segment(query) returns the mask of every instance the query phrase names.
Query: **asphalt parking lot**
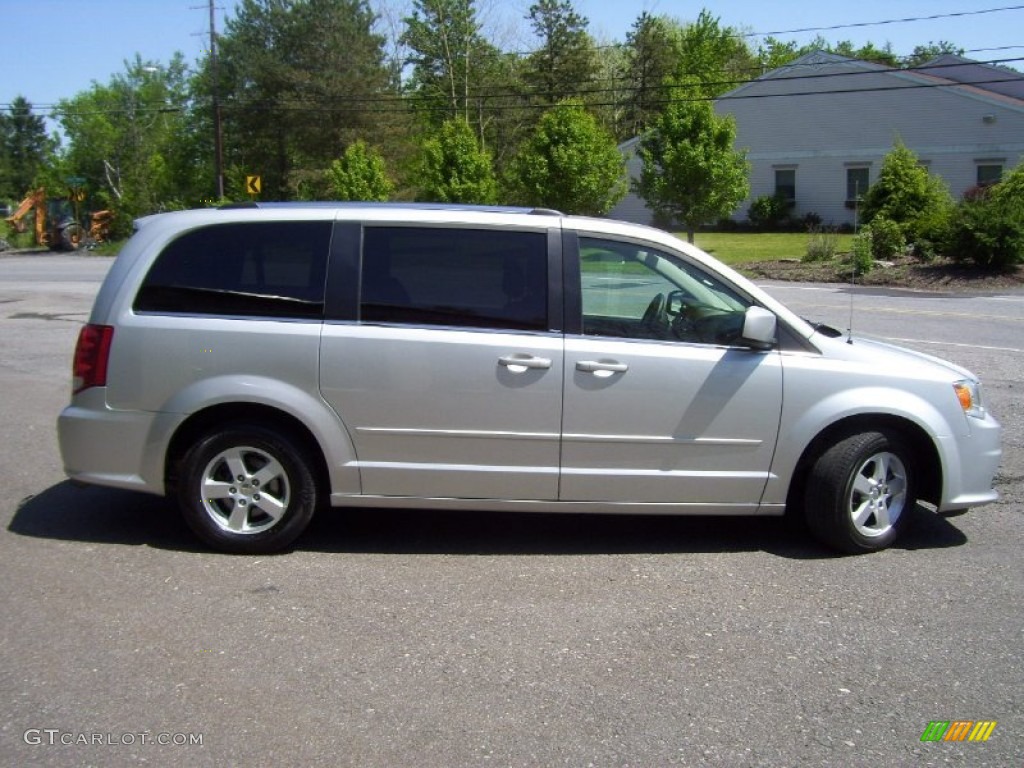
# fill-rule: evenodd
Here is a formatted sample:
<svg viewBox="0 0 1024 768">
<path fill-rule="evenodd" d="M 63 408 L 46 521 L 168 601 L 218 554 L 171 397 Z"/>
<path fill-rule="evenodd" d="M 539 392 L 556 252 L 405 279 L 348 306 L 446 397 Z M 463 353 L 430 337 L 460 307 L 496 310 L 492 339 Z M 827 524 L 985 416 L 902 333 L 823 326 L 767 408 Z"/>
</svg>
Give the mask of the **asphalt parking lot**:
<svg viewBox="0 0 1024 768">
<path fill-rule="evenodd" d="M 1006 427 L 999 502 L 952 519 L 915 509 L 913 529 L 890 551 L 863 557 L 836 557 L 777 519 L 651 518 L 361 511 L 320 516 L 292 553 L 274 557 L 231 557 L 203 550 L 164 500 L 120 491 L 73 487 L 63 479 L 53 422 L 69 396 L 70 352 L 110 259 L 73 256 L 0 257 L 0 516 L 0 764 L 13 765 L 669 766 L 1024 765 L 1024 566 L 1024 409 L 1022 405 L 1024 295 L 946 296 L 853 290 L 853 324 L 858 333 L 886 338 L 959 362 L 982 376 L 988 404 Z M 846 328 L 851 314 L 850 289 L 773 284 L 768 289 L 803 314 Z M 986 742 L 921 742 L 930 721 L 996 721 Z"/>
</svg>

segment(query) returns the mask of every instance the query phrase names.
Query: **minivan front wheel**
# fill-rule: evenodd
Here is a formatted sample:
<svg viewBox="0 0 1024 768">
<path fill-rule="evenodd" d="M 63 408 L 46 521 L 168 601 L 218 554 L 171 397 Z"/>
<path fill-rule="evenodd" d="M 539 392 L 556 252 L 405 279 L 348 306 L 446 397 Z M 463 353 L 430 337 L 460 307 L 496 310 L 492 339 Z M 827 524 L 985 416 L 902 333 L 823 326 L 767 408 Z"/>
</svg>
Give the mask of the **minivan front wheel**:
<svg viewBox="0 0 1024 768">
<path fill-rule="evenodd" d="M 178 502 L 187 523 L 200 538 L 212 547 L 226 552 L 256 554 L 276 552 L 290 545 L 306 528 L 317 506 L 317 486 L 303 447 L 285 434 L 259 427 L 238 425 L 207 434 L 185 454 L 178 485 Z"/>
<path fill-rule="evenodd" d="M 817 538 L 842 551 L 856 554 L 884 549 L 893 543 L 905 525 L 915 502 L 914 470 L 910 454 L 904 444 L 895 437 L 879 432 L 865 432 L 852 435 L 836 443 L 817 459 L 808 478 L 805 500 L 805 513 L 809 527 Z"/>
</svg>

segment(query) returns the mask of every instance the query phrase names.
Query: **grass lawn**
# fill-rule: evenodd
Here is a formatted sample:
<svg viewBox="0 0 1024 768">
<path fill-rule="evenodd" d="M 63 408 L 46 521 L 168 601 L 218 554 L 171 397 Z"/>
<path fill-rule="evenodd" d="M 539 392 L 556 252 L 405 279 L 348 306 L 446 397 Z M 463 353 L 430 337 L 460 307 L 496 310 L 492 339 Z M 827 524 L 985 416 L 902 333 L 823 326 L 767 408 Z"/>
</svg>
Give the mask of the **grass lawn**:
<svg viewBox="0 0 1024 768">
<path fill-rule="evenodd" d="M 804 255 L 811 235 L 803 233 L 703 233 L 697 232 L 694 244 L 727 264 L 734 264 L 769 260 L 790 259 L 801 259 Z M 836 253 L 849 252 L 853 236 L 848 234 L 834 235 L 837 239 Z M 685 233 L 676 233 L 682 239 L 686 239 Z"/>
</svg>

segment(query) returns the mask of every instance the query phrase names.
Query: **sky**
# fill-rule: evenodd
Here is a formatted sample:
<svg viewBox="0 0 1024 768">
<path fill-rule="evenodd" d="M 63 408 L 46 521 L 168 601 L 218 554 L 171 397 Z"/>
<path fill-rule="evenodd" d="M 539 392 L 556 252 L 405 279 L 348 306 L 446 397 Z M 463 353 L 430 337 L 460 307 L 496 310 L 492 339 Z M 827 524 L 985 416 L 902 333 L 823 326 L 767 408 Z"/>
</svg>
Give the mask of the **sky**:
<svg viewBox="0 0 1024 768">
<path fill-rule="evenodd" d="M 207 0 L 0 0 L 0 110 L 20 94 L 30 101 L 40 115 L 59 100 L 89 89 L 93 82 L 105 84 L 139 53 L 144 60 L 165 64 L 177 50 L 191 63 L 202 57 L 209 45 Z M 1024 58 L 1024 4 L 1003 0 L 782 0 L 720 0 L 714 3 L 677 0 L 574 0 L 573 7 L 590 21 L 590 32 L 600 42 L 622 41 L 641 11 L 692 22 L 705 6 L 725 25 L 750 33 L 773 33 L 780 39 L 805 43 L 820 34 L 830 41 L 851 40 L 856 46 L 870 41 L 880 46 L 889 41 L 897 55 L 908 55 L 916 45 L 945 40 L 967 50 L 967 56 L 980 60 Z M 524 18 L 532 0 L 476 0 L 500 47 L 507 50 L 528 50 L 533 44 Z M 371 4 L 398 19 L 407 14 L 408 0 L 371 0 Z M 225 17 L 234 13 L 235 0 L 216 0 L 217 28 L 223 30 Z M 867 25 L 809 31 L 793 31 L 842 25 Z M 1009 64 L 1023 70 L 1022 60 Z M 1007 9 L 985 14 L 988 9 Z M 912 18 L 917 20 L 879 23 Z"/>
</svg>

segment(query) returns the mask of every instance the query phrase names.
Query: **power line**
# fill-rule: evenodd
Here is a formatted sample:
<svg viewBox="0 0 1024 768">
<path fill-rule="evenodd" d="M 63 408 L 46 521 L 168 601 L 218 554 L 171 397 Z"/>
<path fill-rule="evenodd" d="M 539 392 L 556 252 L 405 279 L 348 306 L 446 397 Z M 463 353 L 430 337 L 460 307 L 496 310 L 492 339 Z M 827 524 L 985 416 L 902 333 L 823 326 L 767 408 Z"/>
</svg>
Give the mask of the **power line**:
<svg viewBox="0 0 1024 768">
<path fill-rule="evenodd" d="M 817 27 L 810 27 L 767 32 L 756 32 L 744 33 L 738 36 L 745 37 L 770 36 L 811 32 L 833 31 L 842 29 L 861 28 L 894 24 L 927 21 L 942 19 L 981 15 L 1009 11 L 1024 10 L 1024 5 L 1011 6 L 937 14 L 882 20 L 870 22 L 858 22 Z"/>
<path fill-rule="evenodd" d="M 885 67 L 872 68 L 849 72 L 812 72 L 773 78 L 770 82 L 787 82 L 845 78 L 855 78 L 885 74 L 906 74 L 914 76 L 937 77 L 934 73 L 938 70 L 965 66 L 963 62 L 944 64 L 909 69 Z M 525 99 L 546 95 L 535 88 L 516 84 L 479 87 L 470 92 L 468 99 L 472 101 L 488 100 L 488 109 L 546 109 L 553 105 L 522 102 L 511 106 L 494 105 L 494 100 Z M 828 93 L 870 92 L 881 90 L 928 88 L 952 88 L 1020 81 L 1020 75 L 968 82 L 946 80 L 940 83 L 924 83 L 882 87 L 819 91 L 805 91 L 798 94 L 783 93 L 756 96 L 760 98 L 794 95 L 816 95 Z M 292 98 L 263 106 L 260 101 L 245 101 L 237 99 L 221 106 L 227 111 L 307 110 L 311 112 L 346 112 L 358 110 L 346 107 L 312 108 L 307 102 Z M 346 104 L 369 105 L 422 105 L 424 98 L 415 94 L 376 94 L 362 97 L 349 95 L 345 98 Z M 131 107 L 96 110 L 71 110 L 64 113 L 76 116 L 184 112 L 194 104 L 177 107 L 158 105 L 151 107 L 136 105 Z M 612 84 L 606 87 L 579 88 L 574 96 L 583 97 L 617 93 L 628 89 L 628 79 L 623 76 L 590 81 L 595 85 Z M 732 88 L 758 81 L 749 78 L 698 82 L 701 88 Z M 1024 61 L 1023 57 L 968 62 L 972 65 L 990 65 L 1002 63 Z M 698 100 L 718 100 L 724 93 L 714 97 L 679 99 L 679 101 Z M 684 88 L 688 86 L 665 86 L 660 84 L 649 90 Z M 49 116 L 53 117 L 58 109 L 51 106 Z M 777 69 L 795 68 L 790 63 Z M 608 106 L 612 104 L 588 104 L 586 106 Z M 467 97 L 460 94 L 459 101 L 465 101 Z M 740 94 L 730 99 L 746 98 Z"/>
<path fill-rule="evenodd" d="M 1016 5 L 968 11 L 951 12 L 921 16 L 861 22 L 853 22 L 824 26 L 775 31 L 729 32 L 726 36 L 740 39 L 812 32 L 821 32 L 918 22 L 988 14 L 1000 12 L 1024 10 L 1024 5 Z M 521 57 L 527 57 L 537 53 L 542 53 L 545 49 L 535 49 L 527 51 L 518 51 L 502 52 L 506 55 Z M 625 44 L 618 42 L 594 47 L 595 50 L 606 50 L 620 47 Z M 979 51 L 990 49 L 974 49 Z M 905 59 L 910 57 L 895 57 Z M 725 30 L 732 30 L 730 26 Z"/>
<path fill-rule="evenodd" d="M 412 108 L 438 112 L 448 112 L 450 104 L 431 104 L 400 97 L 385 97 L 378 100 L 365 100 L 368 106 L 362 107 L 353 106 L 349 103 L 331 106 L 315 105 L 299 102 L 286 102 L 271 104 L 252 103 L 231 105 L 228 111 L 270 112 L 314 114 L 336 114 L 350 112 L 373 114 L 401 114 Z M 737 101 L 749 99 L 783 98 L 855 93 L 859 94 L 926 89 L 958 88 L 1010 82 L 1011 79 L 997 78 L 969 83 L 946 82 L 880 86 L 827 90 L 814 90 L 778 93 L 738 94 L 724 99 L 720 96 L 687 96 L 652 100 L 648 102 L 648 106 L 665 106 L 676 103 L 719 101 Z M 545 110 L 559 108 L 559 104 L 508 104 L 494 103 L 494 99 L 511 98 L 511 96 L 500 96 L 485 97 L 492 101 L 486 106 L 489 112 Z M 587 102 L 583 106 L 590 108 L 623 106 L 619 101 Z M 608 93 L 608 90 L 596 90 L 591 93 Z"/>
</svg>

